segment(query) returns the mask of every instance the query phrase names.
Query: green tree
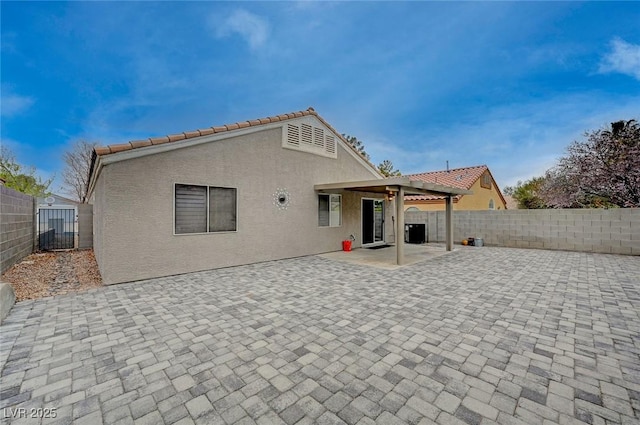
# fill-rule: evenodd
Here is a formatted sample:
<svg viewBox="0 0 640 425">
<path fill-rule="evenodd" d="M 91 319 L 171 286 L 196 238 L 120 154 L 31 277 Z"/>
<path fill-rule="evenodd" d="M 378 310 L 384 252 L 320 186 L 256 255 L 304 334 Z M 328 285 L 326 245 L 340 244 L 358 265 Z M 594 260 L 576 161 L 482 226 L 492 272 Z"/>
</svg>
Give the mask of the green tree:
<svg viewBox="0 0 640 425">
<path fill-rule="evenodd" d="M 545 177 L 535 177 L 525 182 L 519 181 L 517 182 L 516 186 L 508 186 L 504 188 L 504 193 L 513 197 L 517 202 L 520 209 L 537 209 L 548 208 L 543 198 L 543 189 L 546 180 Z"/>
<path fill-rule="evenodd" d="M 342 135 L 349 144 L 359 153 L 366 159 L 369 160 L 370 158 L 368 154 L 366 152 L 364 147 L 364 143 L 360 140 L 353 136 L 347 135 L 343 133 Z"/>
<path fill-rule="evenodd" d="M 48 189 L 53 179 L 42 181 L 40 177 L 36 175 L 36 171 L 34 167 L 25 167 L 18 163 L 12 153 L 4 144 L 0 149 L 0 176 L 5 182 L 5 186 L 26 194 L 34 196 L 45 196 L 49 194 Z"/>
<path fill-rule="evenodd" d="M 385 160 L 384 161 L 380 163 L 377 167 L 381 174 L 385 176 L 386 177 L 390 177 L 401 176 L 401 172 L 398 170 L 396 170 L 391 160 Z"/>
</svg>

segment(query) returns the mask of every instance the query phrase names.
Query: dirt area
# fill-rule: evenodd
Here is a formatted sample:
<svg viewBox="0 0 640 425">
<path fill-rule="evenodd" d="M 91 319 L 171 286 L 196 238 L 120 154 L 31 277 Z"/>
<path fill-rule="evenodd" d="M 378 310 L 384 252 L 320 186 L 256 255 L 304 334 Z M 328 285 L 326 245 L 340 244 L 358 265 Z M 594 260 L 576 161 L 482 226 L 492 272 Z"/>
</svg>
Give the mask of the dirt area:
<svg viewBox="0 0 640 425">
<path fill-rule="evenodd" d="M 15 291 L 17 301 L 39 298 L 81 291 L 94 287 L 102 286 L 102 282 L 94 255 L 92 250 L 81 250 L 77 251 L 66 251 L 34 253 L 13 266 L 3 274 L 1 280 L 12 285 Z"/>
</svg>

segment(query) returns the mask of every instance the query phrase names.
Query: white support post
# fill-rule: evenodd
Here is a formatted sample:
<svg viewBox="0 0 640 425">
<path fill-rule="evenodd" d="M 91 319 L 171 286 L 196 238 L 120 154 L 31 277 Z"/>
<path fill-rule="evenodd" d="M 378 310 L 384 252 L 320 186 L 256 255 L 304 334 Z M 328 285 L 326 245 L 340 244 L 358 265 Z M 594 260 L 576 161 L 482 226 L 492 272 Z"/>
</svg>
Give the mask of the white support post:
<svg viewBox="0 0 640 425">
<path fill-rule="evenodd" d="M 399 187 L 396 198 L 396 223 L 397 227 L 396 232 L 396 243 L 397 265 L 402 265 L 404 262 L 404 237 L 405 233 L 404 216 L 404 187 Z"/>
<path fill-rule="evenodd" d="M 446 198 L 446 251 L 452 251 L 453 247 L 453 197 L 449 194 Z"/>
</svg>

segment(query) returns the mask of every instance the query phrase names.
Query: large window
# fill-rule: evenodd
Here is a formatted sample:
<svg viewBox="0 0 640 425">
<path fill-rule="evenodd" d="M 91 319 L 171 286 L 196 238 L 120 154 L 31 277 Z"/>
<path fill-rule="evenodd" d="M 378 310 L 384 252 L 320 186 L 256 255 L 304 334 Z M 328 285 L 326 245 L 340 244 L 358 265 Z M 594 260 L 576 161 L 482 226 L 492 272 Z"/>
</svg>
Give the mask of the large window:
<svg viewBox="0 0 640 425">
<path fill-rule="evenodd" d="M 322 227 L 337 227 L 341 226 L 341 195 L 335 194 L 320 194 L 318 198 L 318 225 Z"/>
<path fill-rule="evenodd" d="M 236 204 L 237 190 L 233 188 L 210 187 L 206 186 L 175 184 L 175 234 L 181 234 L 214 232 L 237 231 L 236 218 L 237 212 Z"/>
</svg>

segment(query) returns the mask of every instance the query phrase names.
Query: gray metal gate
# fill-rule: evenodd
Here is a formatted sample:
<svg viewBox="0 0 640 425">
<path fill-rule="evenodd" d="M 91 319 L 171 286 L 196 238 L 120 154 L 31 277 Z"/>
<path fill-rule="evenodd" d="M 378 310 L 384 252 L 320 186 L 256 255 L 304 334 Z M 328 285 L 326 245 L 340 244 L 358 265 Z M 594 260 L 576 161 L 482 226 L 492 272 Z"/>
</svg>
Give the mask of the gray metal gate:
<svg viewBox="0 0 640 425">
<path fill-rule="evenodd" d="M 70 249 L 74 248 L 75 232 L 75 209 L 39 209 L 39 226 L 38 245 L 40 250 L 66 249 Z"/>
</svg>

